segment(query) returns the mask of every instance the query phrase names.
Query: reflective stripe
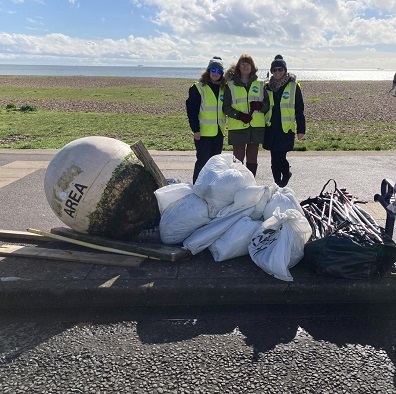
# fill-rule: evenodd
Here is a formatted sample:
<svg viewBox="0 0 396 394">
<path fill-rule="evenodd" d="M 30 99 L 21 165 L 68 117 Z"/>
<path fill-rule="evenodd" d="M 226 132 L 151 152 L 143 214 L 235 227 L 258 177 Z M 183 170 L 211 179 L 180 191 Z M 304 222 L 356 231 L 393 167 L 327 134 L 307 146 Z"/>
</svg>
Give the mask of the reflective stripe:
<svg viewBox="0 0 396 394">
<path fill-rule="evenodd" d="M 228 84 L 230 89 L 231 95 L 231 97 L 232 103 L 236 103 L 237 101 L 236 97 L 235 96 L 235 91 L 234 86 L 235 86 L 233 81 L 229 81 Z"/>
<path fill-rule="evenodd" d="M 258 93 L 260 94 L 254 94 L 254 93 L 250 88 L 248 98 L 249 101 L 263 101 L 264 99 L 264 81 L 254 81 L 259 83 L 258 89 L 259 89 Z"/>
<path fill-rule="evenodd" d="M 236 86 L 233 81 L 229 81 L 228 85 L 230 89 L 232 101 L 232 107 L 236 110 L 240 111 L 244 113 L 249 113 L 250 109 L 249 105 L 250 101 L 263 101 L 264 95 L 264 81 L 257 80 L 252 82 L 248 93 L 244 86 Z M 265 127 L 264 113 L 257 111 L 253 111 L 251 122 L 246 124 L 239 120 L 234 118 L 228 117 L 228 130 L 242 130 L 251 127 Z"/>
<path fill-rule="evenodd" d="M 296 89 L 297 83 L 293 82 L 289 82 L 286 86 L 282 94 L 280 105 L 281 121 L 282 125 L 282 129 L 286 134 L 290 130 L 296 134 L 295 106 L 295 101 Z M 271 125 L 271 118 L 274 105 L 274 98 L 272 90 L 268 91 L 270 100 L 270 109 L 265 115 L 266 124 L 269 126 Z"/>
<path fill-rule="evenodd" d="M 224 135 L 225 129 L 226 118 L 224 113 L 222 109 L 224 96 L 224 90 L 221 88 L 219 88 L 219 94 L 217 100 L 214 93 L 210 87 L 206 85 L 204 87 L 201 82 L 195 84 L 199 91 L 201 96 L 201 102 L 199 115 L 200 131 L 201 135 L 205 137 L 209 137 L 216 136 L 218 132 L 219 126 Z"/>
<path fill-rule="evenodd" d="M 201 119 L 200 122 L 200 124 L 216 124 L 225 123 L 226 121 L 226 119 L 219 119 L 218 121 L 215 119 Z"/>
</svg>

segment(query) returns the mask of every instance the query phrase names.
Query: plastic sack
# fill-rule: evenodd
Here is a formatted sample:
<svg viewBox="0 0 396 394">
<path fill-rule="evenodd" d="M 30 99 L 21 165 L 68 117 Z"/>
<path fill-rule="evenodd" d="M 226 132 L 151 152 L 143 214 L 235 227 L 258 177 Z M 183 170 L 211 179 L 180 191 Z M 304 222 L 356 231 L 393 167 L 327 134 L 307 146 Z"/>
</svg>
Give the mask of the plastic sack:
<svg viewBox="0 0 396 394">
<path fill-rule="evenodd" d="M 193 187 L 193 192 L 205 200 L 208 204 L 209 216 L 214 219 L 221 209 L 233 203 L 235 193 L 240 189 L 256 185 L 256 181 L 253 175 L 240 161 L 236 160 L 232 154 L 220 154 L 211 157 L 200 172 L 198 177 Z"/>
<path fill-rule="evenodd" d="M 304 246 L 311 236 L 312 231 L 308 221 L 298 210 L 288 208 L 285 212 L 281 212 L 279 207 L 275 209 L 274 215 L 265 221 L 257 232 L 253 235 L 252 240 L 248 248 L 251 257 L 255 264 L 261 268 L 267 273 L 278 279 L 286 281 L 292 281 L 293 277 L 290 273 L 289 269 L 296 265 L 304 256 Z"/>
<path fill-rule="evenodd" d="M 159 230 L 161 239 L 164 244 L 179 244 L 199 227 L 203 226 L 211 221 L 208 215 L 208 209 L 207 204 L 204 200 L 192 193 L 185 196 L 171 204 L 165 209 L 161 217 L 159 225 Z"/>
<path fill-rule="evenodd" d="M 261 186 L 262 190 L 263 188 L 263 193 L 260 199 L 256 205 L 254 212 L 249 216 L 254 220 L 263 220 L 264 216 L 264 210 L 268 203 L 271 199 L 274 193 L 278 188 L 278 186 L 274 183 L 273 185 L 269 186 Z"/>
<path fill-rule="evenodd" d="M 248 247 L 251 241 L 253 234 L 261 227 L 262 221 L 254 221 L 248 216 L 240 219 L 234 224 L 218 239 L 209 247 L 209 249 L 215 261 L 222 261 L 233 258 L 246 255 L 248 254 Z"/>
<path fill-rule="evenodd" d="M 303 215 L 303 211 L 299 202 L 298 201 L 294 192 L 292 189 L 287 187 L 281 188 L 274 184 L 272 187 L 275 188 L 271 198 L 267 203 L 264 209 L 263 214 L 263 219 L 266 220 L 271 217 L 274 213 L 276 208 L 280 208 L 280 212 L 284 212 L 288 209 L 293 209 L 298 210 Z"/>
<path fill-rule="evenodd" d="M 362 279 L 369 279 L 381 277 L 386 273 L 390 271 L 393 265 L 396 261 L 396 245 L 388 235 L 383 232 L 382 235 L 383 243 L 367 244 L 359 243 L 358 238 L 354 239 L 344 237 L 339 234 L 332 234 L 308 243 L 305 246 L 303 263 L 308 265 L 311 270 L 319 275 L 355 280 Z"/>
<path fill-rule="evenodd" d="M 192 189 L 192 184 L 186 183 L 174 183 L 160 188 L 155 191 L 154 192 L 157 200 L 160 213 L 162 215 L 163 211 L 172 203 L 193 192 Z"/>
<path fill-rule="evenodd" d="M 234 214 L 228 217 L 212 219 L 209 223 L 193 232 L 188 238 L 184 240 L 183 245 L 186 249 L 190 250 L 193 255 L 197 254 L 203 250 L 208 247 L 219 238 L 235 223 L 244 216 L 249 216 L 252 212 L 254 208 L 250 208 L 243 211 Z"/>
<path fill-rule="evenodd" d="M 237 212 L 257 205 L 262 198 L 265 190 L 263 186 L 249 186 L 236 191 L 234 197 L 234 201 L 232 204 L 225 207 L 218 212 L 217 217 L 224 217 Z"/>
</svg>

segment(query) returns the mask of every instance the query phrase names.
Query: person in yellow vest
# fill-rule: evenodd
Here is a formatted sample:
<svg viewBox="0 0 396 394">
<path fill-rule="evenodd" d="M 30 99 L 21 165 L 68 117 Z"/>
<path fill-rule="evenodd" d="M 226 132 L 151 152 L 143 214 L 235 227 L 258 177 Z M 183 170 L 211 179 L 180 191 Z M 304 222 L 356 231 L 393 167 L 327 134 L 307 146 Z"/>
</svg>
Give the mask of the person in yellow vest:
<svg viewBox="0 0 396 394">
<path fill-rule="evenodd" d="M 222 109 L 223 103 L 225 82 L 224 73 L 224 65 L 221 57 L 215 56 L 210 60 L 206 70 L 202 74 L 198 82 L 194 83 L 190 88 L 186 102 L 186 109 L 190 127 L 194 135 L 194 142 L 196 150 L 196 161 L 193 174 L 193 184 L 195 183 L 201 170 L 211 157 L 222 152 L 225 129 L 226 119 Z"/>
<path fill-rule="evenodd" d="M 227 84 L 225 88 L 223 110 L 227 117 L 228 135 L 228 144 L 233 145 L 233 153 L 236 158 L 243 163 L 246 157 L 246 166 L 255 176 L 257 171 L 258 163 L 258 149 L 264 138 L 265 124 L 264 113 L 268 111 L 269 107 L 269 102 L 268 95 L 264 87 L 264 81 L 259 80 L 257 74 L 258 70 L 252 58 L 249 54 L 242 54 L 237 63 L 229 68 L 226 73 Z"/>
<path fill-rule="evenodd" d="M 270 110 L 265 114 L 266 124 L 266 129 L 263 142 L 263 148 L 269 150 L 271 154 L 271 166 L 274 182 L 281 187 L 285 187 L 288 183 L 292 174 L 290 170 L 290 166 L 286 156 L 288 152 L 294 149 L 295 136 L 297 135 L 298 140 L 303 140 L 306 130 L 306 124 L 304 112 L 304 105 L 303 98 L 300 86 L 296 81 L 296 77 L 293 73 L 288 73 L 286 63 L 281 55 L 277 55 L 272 62 L 270 70 L 272 75 L 265 88 L 268 92 L 270 103 Z"/>
</svg>

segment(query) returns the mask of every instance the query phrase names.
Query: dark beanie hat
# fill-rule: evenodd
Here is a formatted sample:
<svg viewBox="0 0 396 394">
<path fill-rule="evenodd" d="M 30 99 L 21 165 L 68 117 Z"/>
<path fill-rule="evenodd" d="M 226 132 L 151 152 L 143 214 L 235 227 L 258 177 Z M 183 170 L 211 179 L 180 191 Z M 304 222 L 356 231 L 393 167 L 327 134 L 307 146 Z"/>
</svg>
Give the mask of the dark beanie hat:
<svg viewBox="0 0 396 394">
<path fill-rule="evenodd" d="M 221 57 L 215 56 L 212 59 L 211 58 L 207 67 L 208 72 L 211 68 L 221 69 L 220 70 L 224 71 L 224 67 L 223 62 Z"/>
<path fill-rule="evenodd" d="M 273 61 L 272 60 L 270 71 L 272 72 L 273 69 L 277 67 L 281 67 L 285 69 L 286 72 L 287 70 L 287 68 L 286 63 L 281 55 L 276 55 Z"/>
</svg>

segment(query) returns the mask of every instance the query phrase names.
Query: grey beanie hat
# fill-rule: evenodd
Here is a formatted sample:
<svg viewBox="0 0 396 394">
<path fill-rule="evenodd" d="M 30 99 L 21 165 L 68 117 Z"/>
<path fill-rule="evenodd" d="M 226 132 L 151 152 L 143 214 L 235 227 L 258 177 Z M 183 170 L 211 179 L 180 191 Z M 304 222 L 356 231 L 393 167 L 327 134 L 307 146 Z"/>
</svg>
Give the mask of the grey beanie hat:
<svg viewBox="0 0 396 394">
<path fill-rule="evenodd" d="M 285 69 L 286 72 L 287 70 L 287 68 L 286 63 L 281 55 L 276 55 L 273 61 L 272 60 L 270 71 L 272 72 L 273 69 L 277 67 L 281 67 Z"/>
<path fill-rule="evenodd" d="M 207 67 L 207 71 L 208 71 L 212 68 L 220 69 L 220 70 L 224 71 L 224 67 L 223 62 L 221 57 L 215 56 L 212 59 L 211 58 Z"/>
</svg>

